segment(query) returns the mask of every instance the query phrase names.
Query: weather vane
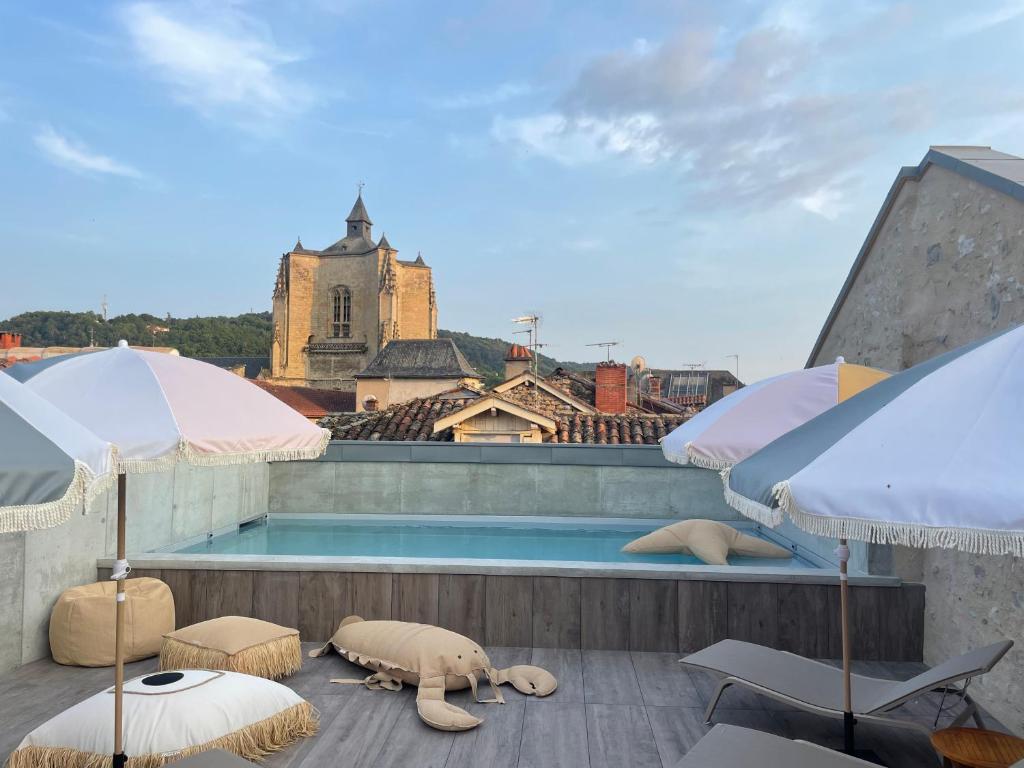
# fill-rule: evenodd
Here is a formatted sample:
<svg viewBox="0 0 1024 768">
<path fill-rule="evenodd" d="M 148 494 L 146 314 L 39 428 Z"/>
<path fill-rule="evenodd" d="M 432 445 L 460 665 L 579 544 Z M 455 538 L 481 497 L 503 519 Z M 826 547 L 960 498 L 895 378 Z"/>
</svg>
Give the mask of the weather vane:
<svg viewBox="0 0 1024 768">
<path fill-rule="evenodd" d="M 365 184 L 364 182 L 360 180 L 357 184 L 359 197 L 360 196 L 361 196 L 362 189 L 364 188 Z"/>
</svg>

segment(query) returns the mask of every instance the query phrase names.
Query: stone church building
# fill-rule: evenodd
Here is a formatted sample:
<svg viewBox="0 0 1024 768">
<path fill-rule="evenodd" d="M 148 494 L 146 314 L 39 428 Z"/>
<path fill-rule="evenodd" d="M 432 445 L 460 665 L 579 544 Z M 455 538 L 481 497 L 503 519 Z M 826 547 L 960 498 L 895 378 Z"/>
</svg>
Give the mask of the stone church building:
<svg viewBox="0 0 1024 768">
<path fill-rule="evenodd" d="M 363 370 L 384 346 L 394 339 L 434 339 L 437 334 L 437 306 L 431 270 L 419 255 L 414 261 L 401 260 L 383 235 L 377 243 L 372 239 L 372 225 L 360 193 L 347 219 L 346 236 L 323 250 L 306 249 L 299 240 L 291 251 L 282 255 L 273 295 L 273 329 L 270 378 L 272 383 L 319 388 L 355 389 L 355 374 Z"/>
</svg>

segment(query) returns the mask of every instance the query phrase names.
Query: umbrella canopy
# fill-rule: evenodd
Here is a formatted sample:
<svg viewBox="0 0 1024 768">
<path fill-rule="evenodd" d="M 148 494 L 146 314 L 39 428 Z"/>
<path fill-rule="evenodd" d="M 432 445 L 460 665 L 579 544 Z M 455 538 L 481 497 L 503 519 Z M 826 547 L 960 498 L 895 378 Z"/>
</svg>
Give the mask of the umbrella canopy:
<svg viewBox="0 0 1024 768">
<path fill-rule="evenodd" d="M 210 466 L 318 458 L 325 450 L 331 433 L 310 423 L 296 411 L 248 381 L 209 364 L 179 356 L 132 349 L 122 340 L 117 348 L 58 357 L 13 367 L 6 372 L 96 433 L 118 445 L 118 501 L 117 556 L 111 578 L 117 581 L 115 650 L 114 751 L 112 764 L 117 768 L 128 765 L 123 749 L 123 685 L 125 601 L 124 582 L 130 570 L 126 557 L 126 473 L 156 472 L 172 468 L 177 461 Z"/>
<path fill-rule="evenodd" d="M 179 460 L 198 465 L 219 465 L 317 458 L 323 453 L 331 433 L 312 424 L 287 405 L 242 378 L 207 363 L 175 355 L 131 349 L 123 341 L 117 348 L 58 357 L 11 367 L 6 372 L 100 436 L 118 445 L 120 471 L 132 473 L 168 470 Z"/>
<path fill-rule="evenodd" d="M 787 513 L 798 527 L 818 535 L 921 547 L 947 547 L 980 554 L 1024 554 L 1024 487 L 1019 478 L 1024 456 L 1024 326 L 1020 326 L 917 365 L 878 384 L 786 434 L 731 469 L 726 480 L 726 500 L 742 513 L 769 525 L 777 525 Z"/>
<path fill-rule="evenodd" d="M 31 530 L 52 527 L 67 521 L 72 512 L 104 489 L 114 477 L 115 457 L 113 447 L 23 385 L 8 376 L 0 376 L 0 533 Z"/>
<path fill-rule="evenodd" d="M 661 442 L 665 457 L 674 462 L 721 470 L 738 463 L 777 438 L 887 377 L 888 373 L 877 369 L 846 363 L 840 357 L 835 363 L 791 372 L 757 382 L 734 392 L 705 409 L 666 436 Z"/>
</svg>

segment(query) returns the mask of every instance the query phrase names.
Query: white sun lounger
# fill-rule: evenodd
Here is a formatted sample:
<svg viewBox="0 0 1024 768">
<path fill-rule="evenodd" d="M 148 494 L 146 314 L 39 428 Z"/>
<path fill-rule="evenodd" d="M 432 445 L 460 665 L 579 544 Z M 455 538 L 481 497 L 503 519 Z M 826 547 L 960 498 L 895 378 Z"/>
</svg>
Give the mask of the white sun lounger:
<svg viewBox="0 0 1024 768">
<path fill-rule="evenodd" d="M 874 764 L 807 742 L 790 740 L 776 735 L 731 725 L 718 724 L 689 750 L 675 768 L 802 768 L 866 768 Z"/>
<path fill-rule="evenodd" d="M 843 718 L 842 672 L 839 668 L 790 653 L 736 640 L 724 640 L 680 660 L 684 665 L 724 675 L 706 710 L 705 719 L 709 724 L 722 694 L 728 686 L 737 685 L 804 710 L 836 718 Z M 858 721 L 908 728 L 930 733 L 931 729 L 925 724 L 886 716 L 888 712 L 916 697 L 931 691 L 938 691 L 961 699 L 965 706 L 949 727 L 960 725 L 972 716 L 979 726 L 984 726 L 977 706 L 965 690 L 970 679 L 988 672 L 1013 645 L 1012 641 L 1003 641 L 946 661 L 906 681 L 887 680 L 854 674 L 851 678 L 853 713 Z"/>
</svg>

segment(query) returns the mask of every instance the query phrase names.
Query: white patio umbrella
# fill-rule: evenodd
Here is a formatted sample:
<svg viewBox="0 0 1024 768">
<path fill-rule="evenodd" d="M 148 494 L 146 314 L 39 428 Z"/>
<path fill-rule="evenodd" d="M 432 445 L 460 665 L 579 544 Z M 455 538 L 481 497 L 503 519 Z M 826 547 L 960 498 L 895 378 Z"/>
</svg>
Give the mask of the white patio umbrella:
<svg viewBox="0 0 1024 768">
<path fill-rule="evenodd" d="M 668 460 L 681 464 L 691 464 L 705 468 L 722 470 L 742 460 L 782 435 L 888 376 L 887 372 L 869 367 L 846 363 L 841 356 L 834 363 L 790 372 L 759 381 L 737 390 L 706 408 L 665 436 L 661 442 L 663 453 Z"/>
<path fill-rule="evenodd" d="M 118 515 L 117 558 L 111 578 L 117 581 L 115 693 L 114 767 L 126 764 L 122 741 L 123 640 L 124 632 L 124 581 L 130 570 L 125 554 L 126 474 L 167 470 L 180 460 L 194 465 L 211 466 L 293 460 L 314 459 L 323 454 L 331 433 L 312 424 L 293 409 L 241 377 L 200 361 L 167 354 L 131 349 L 124 340 L 114 349 L 70 355 L 12 367 L 7 372 L 102 438 L 118 446 Z"/>
<path fill-rule="evenodd" d="M 115 453 L 112 445 L 98 437 L 54 406 L 9 376 L 0 376 L 0 533 L 35 530 L 52 527 L 66 522 L 74 510 L 81 508 L 111 483 L 115 475 Z"/>
<path fill-rule="evenodd" d="M 1024 556 L 1024 486 L 1020 475 L 1024 454 L 1024 325 L 919 364 L 879 383 L 781 437 L 726 472 L 726 501 L 744 514 L 768 525 L 778 525 L 786 515 L 799 527 L 813 534 L 839 539 L 847 748 L 853 747 L 847 592 L 847 539 L 920 547 L 944 547 L 979 554 Z"/>
</svg>

